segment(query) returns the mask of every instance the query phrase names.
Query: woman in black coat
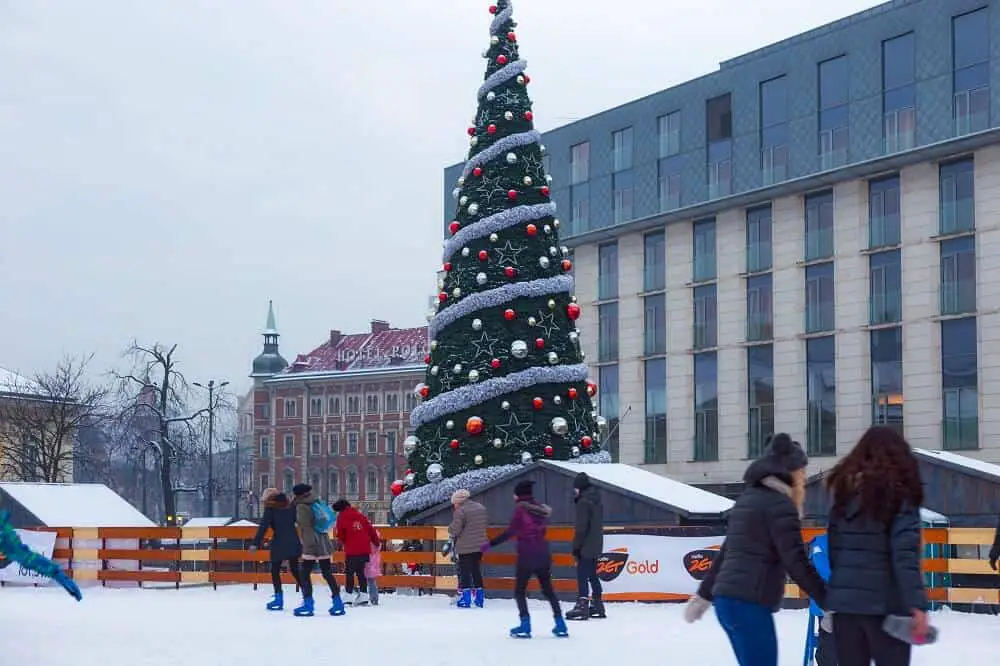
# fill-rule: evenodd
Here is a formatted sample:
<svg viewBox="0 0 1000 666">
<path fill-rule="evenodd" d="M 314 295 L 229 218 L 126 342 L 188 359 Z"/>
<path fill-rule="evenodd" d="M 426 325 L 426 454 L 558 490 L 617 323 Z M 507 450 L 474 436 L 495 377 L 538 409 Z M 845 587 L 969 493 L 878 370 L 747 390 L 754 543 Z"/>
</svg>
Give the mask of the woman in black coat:
<svg viewBox="0 0 1000 666">
<path fill-rule="evenodd" d="M 928 635 L 927 602 L 921 569 L 921 522 L 919 512 L 923 499 L 923 488 L 917 461 L 905 439 L 892 428 L 879 426 L 868 429 L 850 453 L 831 470 L 826 481 L 832 501 L 828 525 L 829 555 L 831 571 L 826 609 L 832 614 L 833 631 L 839 666 L 868 666 L 873 659 L 877 666 L 907 666 L 910 662 L 910 643 L 894 638 L 883 630 L 884 619 L 890 615 L 910 617 L 910 634 L 918 640 Z"/>
<path fill-rule="evenodd" d="M 298 584 L 299 580 L 299 560 L 302 554 L 302 547 L 296 527 L 296 512 L 286 495 L 272 488 L 265 491 L 262 496 L 264 507 L 263 514 L 251 548 L 251 553 L 259 548 L 268 529 L 274 531 L 270 542 L 271 574 L 275 597 L 266 606 L 267 610 L 278 611 L 283 610 L 283 593 L 281 579 L 281 565 L 287 561 L 289 570 Z"/>
<path fill-rule="evenodd" d="M 808 558 L 801 534 L 800 518 L 805 496 L 805 469 L 809 460 L 800 445 L 785 434 L 777 434 L 770 439 L 763 456 L 748 467 L 744 475 L 746 488 L 729 511 L 726 537 L 722 548 L 685 612 L 685 618 L 689 623 L 699 619 L 710 605 L 714 605 L 717 617 L 728 637 L 740 666 L 778 666 L 778 652 L 773 613 L 780 610 L 787 574 L 824 608 L 826 585 Z"/>
</svg>

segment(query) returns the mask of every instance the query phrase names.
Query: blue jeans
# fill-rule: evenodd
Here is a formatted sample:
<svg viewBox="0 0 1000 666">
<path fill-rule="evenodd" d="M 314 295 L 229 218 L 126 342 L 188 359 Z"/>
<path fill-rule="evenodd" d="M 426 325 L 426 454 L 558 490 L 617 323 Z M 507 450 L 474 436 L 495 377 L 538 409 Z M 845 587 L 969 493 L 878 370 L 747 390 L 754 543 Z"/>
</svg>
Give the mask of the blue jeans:
<svg viewBox="0 0 1000 666">
<path fill-rule="evenodd" d="M 578 598 L 585 598 L 591 597 L 596 600 L 600 601 L 602 594 L 602 588 L 600 580 L 597 575 L 597 562 L 596 558 L 581 558 L 577 559 L 576 571 L 578 587 Z"/>
<path fill-rule="evenodd" d="M 368 592 L 370 603 L 377 606 L 379 598 L 379 592 L 378 587 L 377 580 L 373 578 L 369 578 L 367 581 Z"/>
<path fill-rule="evenodd" d="M 778 666 L 777 638 L 771 609 L 763 605 L 727 597 L 715 596 L 714 601 L 714 608 L 720 624 L 727 634 L 735 654 L 739 666 Z"/>
</svg>

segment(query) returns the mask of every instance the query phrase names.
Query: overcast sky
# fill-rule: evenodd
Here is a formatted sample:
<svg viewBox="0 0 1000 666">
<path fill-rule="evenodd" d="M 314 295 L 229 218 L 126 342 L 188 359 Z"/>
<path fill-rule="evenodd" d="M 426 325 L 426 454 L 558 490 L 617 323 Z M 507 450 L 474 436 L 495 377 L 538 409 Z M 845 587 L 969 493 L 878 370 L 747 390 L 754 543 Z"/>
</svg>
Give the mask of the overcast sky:
<svg viewBox="0 0 1000 666">
<path fill-rule="evenodd" d="M 100 369 L 116 364 L 130 339 L 177 344 L 184 368 L 192 380 L 230 380 L 242 388 L 260 345 L 268 298 L 275 301 L 285 358 L 314 348 L 332 328 L 360 332 L 374 316 L 400 327 L 422 325 L 439 266 L 443 166 L 463 159 L 487 42 L 488 0 L 90 0 L 0 0 L 0 309 L 0 365 L 29 374 L 53 366 L 62 354 L 96 353 Z M 823 3 L 798 0 L 614 0 L 519 0 L 514 8 L 523 57 L 529 61 L 537 124 L 548 129 L 714 70 L 718 62 L 876 4 L 870 0 Z"/>
</svg>

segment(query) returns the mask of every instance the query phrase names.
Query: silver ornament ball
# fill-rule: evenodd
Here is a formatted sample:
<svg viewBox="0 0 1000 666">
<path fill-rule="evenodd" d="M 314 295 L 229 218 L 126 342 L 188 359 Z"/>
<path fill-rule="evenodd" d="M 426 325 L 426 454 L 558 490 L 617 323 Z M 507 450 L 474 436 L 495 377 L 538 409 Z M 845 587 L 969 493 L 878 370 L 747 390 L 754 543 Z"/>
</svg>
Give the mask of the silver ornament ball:
<svg viewBox="0 0 1000 666">
<path fill-rule="evenodd" d="M 491 102 L 495 100 L 496 96 L 495 92 L 491 91 L 486 95 L 486 100 Z"/>
<path fill-rule="evenodd" d="M 490 234 L 489 239 L 491 243 L 497 243 L 499 239 L 499 235 L 495 233 L 491 233 L 493 234 Z"/>
<path fill-rule="evenodd" d="M 549 268 L 550 264 L 549 257 L 543 256 L 539 258 L 538 262 L 541 268 L 545 269 Z"/>
<path fill-rule="evenodd" d="M 470 145 L 475 146 L 478 144 L 478 137 L 474 136 L 473 136 L 471 137 L 470 138 Z"/>
<path fill-rule="evenodd" d="M 526 342 L 522 340 L 514 340 L 511 345 L 511 355 L 518 359 L 524 359 L 528 353 L 528 347 Z"/>
<path fill-rule="evenodd" d="M 490 44 L 495 45 L 499 44 L 499 38 L 497 35 L 493 35 L 490 39 Z"/>
<path fill-rule="evenodd" d="M 580 451 L 579 447 L 575 446 L 573 446 L 571 450 L 571 455 L 574 457 L 579 457 L 580 455 Z"/>
<path fill-rule="evenodd" d="M 513 120 L 514 116 L 514 114 L 509 110 L 504 113 L 504 116 L 505 120 L 509 121 Z"/>
<path fill-rule="evenodd" d="M 558 436 L 565 436 L 568 432 L 568 423 L 566 419 L 562 417 L 556 417 L 551 420 L 550 425 L 551 431 Z"/>
<path fill-rule="evenodd" d="M 569 255 L 570 251 L 568 247 L 566 246 L 561 246 L 560 249 L 561 254 L 565 257 Z"/>
<path fill-rule="evenodd" d="M 506 411 L 510 409 L 511 405 L 509 401 L 504 400 L 501 404 L 501 408 Z"/>
<path fill-rule="evenodd" d="M 543 230 L 544 234 L 549 235 L 552 233 L 552 227 L 547 224 L 543 226 Z"/>
<path fill-rule="evenodd" d="M 550 256 L 555 257 L 559 256 L 558 255 L 558 249 L 554 246 L 550 246 L 549 251 Z"/>
<path fill-rule="evenodd" d="M 437 376 L 439 373 L 439 366 L 434 366 L 430 367 L 430 372 L 432 376 Z"/>
<path fill-rule="evenodd" d="M 452 420 L 448 420 L 445 425 L 446 425 L 446 429 L 451 430 L 455 429 L 455 422 Z"/>
<path fill-rule="evenodd" d="M 474 461 L 476 465 L 481 465 L 484 463 L 484 459 L 482 455 L 477 454 L 474 458 Z"/>
<path fill-rule="evenodd" d="M 535 317 L 534 316 L 530 316 L 527 321 L 528 325 L 532 327 L 533 327 L 537 325 L 537 321 Z"/>
<path fill-rule="evenodd" d="M 462 256 L 466 258 L 470 256 L 471 251 L 469 247 L 463 247 L 461 251 Z"/>
<path fill-rule="evenodd" d="M 460 288 L 457 287 L 452 290 L 452 297 L 457 299 L 461 297 L 462 291 Z"/>
<path fill-rule="evenodd" d="M 476 203 L 471 203 L 468 207 L 468 214 L 471 215 L 475 215 L 478 213 L 479 209 L 479 205 Z"/>
<path fill-rule="evenodd" d="M 534 183 L 533 182 L 532 178 L 529 176 L 525 176 L 522 181 L 525 186 L 530 186 Z"/>
<path fill-rule="evenodd" d="M 438 341 L 434 340 L 430 342 L 430 348 L 432 351 L 436 350 L 438 346 Z"/>
<path fill-rule="evenodd" d="M 561 225 L 560 221 L 558 219 L 554 219 L 556 220 L 553 220 L 553 226 L 555 229 L 559 229 Z"/>
<path fill-rule="evenodd" d="M 457 183 L 460 186 L 464 185 L 465 181 L 465 177 L 463 176 L 458 178 Z"/>
<path fill-rule="evenodd" d="M 468 201 L 468 197 L 464 195 L 460 197 L 459 202 L 460 205 L 463 206 L 467 205 Z"/>
<path fill-rule="evenodd" d="M 477 370 L 473 369 L 468 374 L 468 382 L 473 383 L 478 382 L 480 378 L 480 374 Z"/>
<path fill-rule="evenodd" d="M 404 484 L 408 486 L 412 486 L 415 481 L 415 476 L 412 472 L 405 475 L 404 480 Z"/>
<path fill-rule="evenodd" d="M 460 195 L 460 188 L 455 188 L 453 189 L 452 194 L 455 199 L 459 199 Z"/>
<path fill-rule="evenodd" d="M 463 369 L 461 364 L 455 364 L 452 370 L 455 375 L 461 374 L 462 370 Z"/>
<path fill-rule="evenodd" d="M 433 463 L 428 466 L 426 473 L 428 480 L 432 483 L 437 483 L 441 481 L 443 477 L 443 467 L 438 463 Z"/>
<path fill-rule="evenodd" d="M 481 286 L 486 284 L 487 280 L 487 275 L 483 272 L 479 272 L 476 277 L 477 284 Z"/>
<path fill-rule="evenodd" d="M 603 431 L 608 428 L 608 422 L 606 418 L 602 416 L 596 416 L 596 423 L 599 429 Z"/>
<path fill-rule="evenodd" d="M 531 453 L 525 451 L 521 453 L 520 460 L 521 460 L 521 464 L 526 465 L 531 463 L 533 459 Z"/>
<path fill-rule="evenodd" d="M 547 354 L 547 359 L 550 365 L 554 365 L 558 364 L 560 360 L 558 354 L 552 351 Z"/>
<path fill-rule="evenodd" d="M 403 447 L 403 451 L 404 455 L 408 457 L 412 455 L 416 450 L 419 444 L 419 440 L 416 436 L 410 435 L 404 440 Z"/>
<path fill-rule="evenodd" d="M 553 299 L 549 299 L 547 303 L 548 307 L 550 310 L 554 310 L 556 307 L 556 301 Z"/>
<path fill-rule="evenodd" d="M 517 158 L 518 159 L 516 154 L 512 152 L 506 154 L 506 160 L 509 164 L 513 164 L 517 162 Z"/>
<path fill-rule="evenodd" d="M 481 319 L 477 318 L 473 320 L 472 325 L 473 330 L 478 331 L 482 330 L 483 324 L 483 323 Z"/>
<path fill-rule="evenodd" d="M 499 438 L 495 438 L 492 443 L 493 443 L 494 448 L 498 449 L 503 448 L 504 444 L 503 440 Z"/>
<path fill-rule="evenodd" d="M 561 405 L 563 400 L 561 396 L 557 395 L 556 394 L 553 398 L 553 402 L 557 405 Z"/>
</svg>

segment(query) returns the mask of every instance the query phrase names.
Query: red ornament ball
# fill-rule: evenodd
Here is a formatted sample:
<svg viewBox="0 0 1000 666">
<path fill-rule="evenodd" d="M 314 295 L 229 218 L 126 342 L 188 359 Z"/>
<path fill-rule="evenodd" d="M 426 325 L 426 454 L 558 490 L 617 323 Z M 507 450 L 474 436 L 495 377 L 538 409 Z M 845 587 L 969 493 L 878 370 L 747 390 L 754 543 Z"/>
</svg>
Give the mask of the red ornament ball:
<svg viewBox="0 0 1000 666">
<path fill-rule="evenodd" d="M 477 416 L 473 416 L 468 418 L 466 425 L 466 430 L 469 434 L 478 435 L 483 432 L 484 424 L 483 419 Z"/>
<path fill-rule="evenodd" d="M 516 315 L 515 311 L 509 308 L 504 311 L 504 317 L 507 321 L 511 321 L 515 319 Z"/>
<path fill-rule="evenodd" d="M 528 236 L 535 237 L 538 232 L 537 226 L 533 224 L 528 224 L 526 227 L 526 232 Z"/>
<path fill-rule="evenodd" d="M 515 32 L 512 31 L 507 34 L 507 37 L 508 41 L 515 42 L 517 41 L 517 37 Z"/>
<path fill-rule="evenodd" d="M 425 364 L 428 364 L 428 366 L 431 362 L 431 357 L 429 354 L 425 356 L 424 360 Z"/>
<path fill-rule="evenodd" d="M 491 360 L 490 364 L 493 369 L 499 369 L 501 365 L 501 363 L 500 359 L 496 358 L 495 358 Z"/>
<path fill-rule="evenodd" d="M 503 54 L 501 54 L 497 56 L 496 61 L 499 65 L 503 65 L 507 64 L 508 60 L 507 56 Z"/>
<path fill-rule="evenodd" d="M 488 252 L 485 250 L 480 250 L 478 254 L 478 256 L 479 260 L 484 262 L 488 260 Z"/>
<path fill-rule="evenodd" d="M 524 82 L 526 85 L 530 83 L 531 81 L 531 77 L 527 74 L 523 74 Z"/>
<path fill-rule="evenodd" d="M 478 177 L 482 176 L 482 168 L 480 167 L 475 167 L 472 172 L 473 176 Z"/>
<path fill-rule="evenodd" d="M 455 439 L 452 439 L 450 443 L 450 448 L 454 450 L 459 448 L 460 444 L 459 440 Z"/>
<path fill-rule="evenodd" d="M 504 269 L 505 276 L 509 278 L 514 278 L 516 275 L 516 269 L 511 266 L 506 266 Z"/>
<path fill-rule="evenodd" d="M 533 113 L 530 111 L 525 111 L 524 116 L 525 120 L 529 121 L 529 122 L 533 120 Z"/>
<path fill-rule="evenodd" d="M 395 480 L 390 487 L 391 492 L 394 497 L 399 495 L 403 492 L 404 486 L 403 482 L 399 480 Z"/>
<path fill-rule="evenodd" d="M 439 292 L 438 298 L 439 302 L 444 302 L 446 301 L 448 297 L 446 293 L 445 292 L 441 292 L 440 294 Z"/>
<path fill-rule="evenodd" d="M 550 193 L 550 188 L 547 186 L 542 186 L 540 189 L 542 195 L 548 197 Z"/>
<path fill-rule="evenodd" d="M 581 439 L 581 443 L 583 447 L 589 449 L 592 445 L 593 441 L 590 436 L 585 435 Z"/>
<path fill-rule="evenodd" d="M 536 410 L 542 409 L 544 405 L 543 399 L 539 397 L 535 397 L 532 401 L 533 408 Z"/>
<path fill-rule="evenodd" d="M 535 341 L 535 347 L 540 350 L 544 348 L 545 344 L 545 342 L 543 338 L 537 338 Z"/>
<path fill-rule="evenodd" d="M 487 133 L 492 135 L 496 133 L 497 129 L 496 125 L 492 124 L 490 124 L 487 128 Z"/>
<path fill-rule="evenodd" d="M 452 235 L 456 234 L 461 227 L 461 224 L 457 221 L 452 221 L 449 225 L 449 230 Z"/>
<path fill-rule="evenodd" d="M 476 128 L 474 126 L 470 126 L 467 130 L 469 136 L 475 136 L 476 132 Z"/>
<path fill-rule="evenodd" d="M 554 453 L 554 449 L 551 445 L 547 445 L 544 449 L 544 452 L 547 457 L 552 457 Z"/>
<path fill-rule="evenodd" d="M 561 263 L 561 267 L 564 272 L 571 272 L 573 265 L 571 261 L 567 259 L 563 259 Z"/>
<path fill-rule="evenodd" d="M 512 201 L 517 199 L 517 191 L 513 189 L 512 189 L 508 191 L 507 195 L 509 200 L 513 200 Z"/>
<path fill-rule="evenodd" d="M 421 397 L 425 399 L 429 396 L 430 391 L 429 387 L 425 385 L 421 387 L 420 392 Z"/>
<path fill-rule="evenodd" d="M 592 397 L 597 394 L 598 389 L 597 384 L 589 380 L 587 383 L 587 388 L 586 388 L 588 396 Z"/>
<path fill-rule="evenodd" d="M 567 307 L 567 314 L 570 319 L 574 321 L 578 319 L 581 313 L 581 309 L 579 305 L 575 303 L 570 303 Z"/>
<path fill-rule="evenodd" d="M 577 399 L 578 395 L 578 392 L 576 388 L 572 387 L 568 390 L 568 397 L 571 399 Z"/>
<path fill-rule="evenodd" d="M 489 12 L 492 14 L 497 14 L 499 8 L 495 5 L 491 5 L 489 8 Z"/>
<path fill-rule="evenodd" d="M 443 270 L 447 272 L 451 271 L 453 266 L 452 266 L 451 262 L 445 262 L 443 265 Z"/>
</svg>

